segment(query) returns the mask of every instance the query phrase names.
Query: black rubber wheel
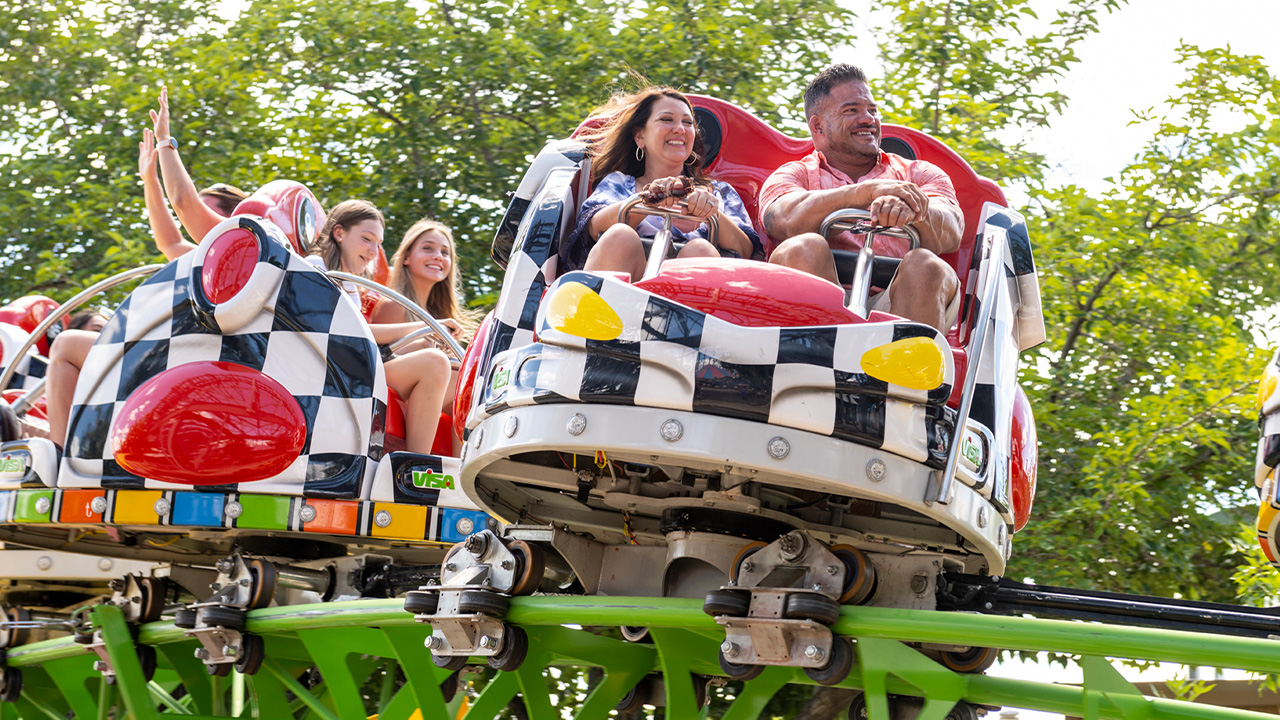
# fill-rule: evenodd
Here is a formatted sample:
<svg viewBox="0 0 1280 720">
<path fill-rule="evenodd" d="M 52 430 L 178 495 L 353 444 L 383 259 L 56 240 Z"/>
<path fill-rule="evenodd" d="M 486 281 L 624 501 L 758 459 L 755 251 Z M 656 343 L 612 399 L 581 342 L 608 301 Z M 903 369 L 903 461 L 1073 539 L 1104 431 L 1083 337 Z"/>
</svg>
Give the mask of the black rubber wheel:
<svg viewBox="0 0 1280 720">
<path fill-rule="evenodd" d="M 819 668 L 804 668 L 806 675 L 820 685 L 834 685 L 839 683 L 847 677 L 851 669 L 854 655 L 850 642 L 847 638 L 836 636 L 833 641 L 828 661 L 825 665 Z"/>
<path fill-rule="evenodd" d="M 85 630 L 77 629 L 73 631 L 73 641 L 78 644 L 87 645 L 93 643 L 94 639 L 94 631 L 90 628 Z"/>
<path fill-rule="evenodd" d="M 168 585 L 165 579 L 151 577 L 138 578 L 138 584 L 141 591 L 141 610 L 139 614 L 139 623 L 145 623 L 155 622 L 159 620 L 163 612 L 168 591 Z"/>
<path fill-rule="evenodd" d="M 511 592 L 512 596 L 529 595 L 539 589 L 545 572 L 545 553 L 541 547 L 526 542 L 522 540 L 515 540 L 508 544 L 508 550 L 516 556 L 519 570 Z"/>
<path fill-rule="evenodd" d="M 438 668 L 445 669 L 451 672 L 455 672 L 460 670 L 467 665 L 468 658 L 465 656 L 444 656 L 433 653 L 431 655 L 432 663 Z"/>
<path fill-rule="evenodd" d="M 633 643 L 651 642 L 649 628 L 642 626 L 625 626 L 620 626 L 620 633 L 625 641 Z"/>
<path fill-rule="evenodd" d="M 960 700 L 945 717 L 945 720 L 979 720 L 980 716 L 979 709 L 974 705 Z"/>
<path fill-rule="evenodd" d="M 220 664 L 206 665 L 206 671 L 210 676 L 221 677 L 229 676 L 233 668 L 233 663 L 218 663 Z"/>
<path fill-rule="evenodd" d="M 501 648 L 497 654 L 488 658 L 488 664 L 495 669 L 508 672 L 517 670 L 525 660 L 529 647 L 528 637 L 525 631 L 520 627 L 507 624 L 505 628 L 505 638 Z"/>
<path fill-rule="evenodd" d="M 846 572 L 840 600 L 840 604 L 860 605 L 865 603 L 873 597 L 878 585 L 878 578 L 875 568 L 865 553 L 849 545 L 837 545 L 830 548 L 832 553 L 843 562 Z"/>
<path fill-rule="evenodd" d="M 145 645 L 140 645 L 136 647 L 136 652 L 143 676 L 145 681 L 150 682 L 153 678 L 157 669 L 158 665 L 157 651 L 154 647 Z"/>
<path fill-rule="evenodd" d="M 266 656 L 264 639 L 254 634 L 242 633 L 241 652 L 235 663 L 235 669 L 243 675 L 254 675 L 260 670 Z"/>
<path fill-rule="evenodd" d="M 740 566 L 754 553 L 767 546 L 767 543 L 760 541 L 754 541 L 746 544 L 741 548 L 732 563 L 731 570 L 731 577 L 734 582 L 738 582 Z"/>
<path fill-rule="evenodd" d="M 5 667 L 0 675 L 0 702 L 16 702 L 20 697 L 23 684 L 23 679 L 21 669 L 10 667 Z"/>
<path fill-rule="evenodd" d="M 30 639 L 30 628 L 18 628 L 11 630 L 8 634 L 8 648 L 16 647 L 27 644 Z M 20 607 L 13 607 L 6 610 L 6 616 L 9 621 L 14 623 L 27 622 L 30 620 L 30 612 L 24 608 Z"/>
<path fill-rule="evenodd" d="M 708 677 L 692 673 L 691 678 L 693 682 L 696 705 L 700 709 L 706 707 L 708 700 Z"/>
<path fill-rule="evenodd" d="M 191 629 L 195 627 L 198 619 L 198 614 L 196 610 L 185 608 L 180 608 L 175 611 L 173 623 L 176 627 L 184 629 Z"/>
<path fill-rule="evenodd" d="M 273 599 L 277 584 L 277 569 L 273 563 L 259 558 L 252 558 L 246 564 L 252 578 L 251 595 L 248 605 L 250 610 L 268 607 Z"/>
<path fill-rule="evenodd" d="M 761 665 L 747 664 L 738 664 L 726 658 L 722 650 L 718 654 L 719 663 L 721 668 L 731 679 L 743 681 L 748 681 L 756 678 L 764 671 L 765 667 Z"/>
<path fill-rule="evenodd" d="M 744 590 L 726 590 L 721 589 L 708 592 L 705 598 L 703 608 L 704 613 L 713 616 L 745 617 L 748 613 L 751 596 L 750 591 Z"/>
<path fill-rule="evenodd" d="M 444 700 L 447 704 L 452 701 L 456 695 L 460 687 L 460 671 L 454 671 L 440 683 L 440 689 Z"/>
<path fill-rule="evenodd" d="M 980 673 L 991 667 L 999 656 L 999 651 L 993 648 L 973 646 L 962 651 L 941 651 L 939 655 L 941 664 L 955 672 L 966 673 Z"/>
<path fill-rule="evenodd" d="M 404 603 L 404 609 L 408 612 L 416 615 L 421 614 L 431 615 L 435 614 L 438 608 L 439 598 L 439 593 L 435 591 L 410 591 L 406 593 Z"/>
<path fill-rule="evenodd" d="M 786 599 L 783 613 L 786 618 L 793 619 L 810 619 L 825 625 L 833 624 L 839 617 L 840 605 L 834 600 L 824 595 L 806 592 L 789 594 Z"/>
<path fill-rule="evenodd" d="M 480 613 L 495 617 L 501 617 L 505 615 L 509 608 L 510 601 L 508 597 L 489 590 L 463 590 L 460 595 L 458 605 L 460 614 Z"/>
<path fill-rule="evenodd" d="M 616 711 L 620 713 L 628 713 L 640 711 L 652 693 L 653 685 L 653 679 L 652 675 L 645 675 L 622 698 L 615 707 Z"/>
<path fill-rule="evenodd" d="M 219 606 L 210 606 L 201 609 L 202 619 L 206 624 L 219 626 L 234 630 L 244 629 L 246 616 L 244 610 L 235 607 Z"/>
</svg>

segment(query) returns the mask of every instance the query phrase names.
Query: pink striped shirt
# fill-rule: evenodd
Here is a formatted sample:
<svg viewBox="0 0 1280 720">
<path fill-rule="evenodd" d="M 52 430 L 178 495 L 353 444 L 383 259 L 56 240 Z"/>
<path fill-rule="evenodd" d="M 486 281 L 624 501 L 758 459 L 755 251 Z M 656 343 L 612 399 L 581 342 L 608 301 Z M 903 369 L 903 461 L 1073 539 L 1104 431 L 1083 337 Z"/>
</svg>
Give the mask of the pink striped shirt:
<svg viewBox="0 0 1280 720">
<path fill-rule="evenodd" d="M 952 181 L 940 168 L 926 161 L 908 160 L 896 154 L 881 152 L 879 163 L 870 171 L 856 180 L 839 170 L 830 166 L 820 151 L 816 151 L 802 159 L 786 163 L 771 174 L 760 191 L 759 205 L 762 216 L 770 205 L 779 198 L 791 192 L 832 189 L 880 178 L 902 180 L 914 183 L 933 201 L 941 200 L 959 208 Z M 878 256 L 903 257 L 910 245 L 907 240 L 879 236 L 874 244 Z M 855 251 L 860 250 L 862 237 L 846 232 L 828 240 L 832 248 Z M 782 239 L 765 237 L 766 254 L 770 255 Z"/>
</svg>

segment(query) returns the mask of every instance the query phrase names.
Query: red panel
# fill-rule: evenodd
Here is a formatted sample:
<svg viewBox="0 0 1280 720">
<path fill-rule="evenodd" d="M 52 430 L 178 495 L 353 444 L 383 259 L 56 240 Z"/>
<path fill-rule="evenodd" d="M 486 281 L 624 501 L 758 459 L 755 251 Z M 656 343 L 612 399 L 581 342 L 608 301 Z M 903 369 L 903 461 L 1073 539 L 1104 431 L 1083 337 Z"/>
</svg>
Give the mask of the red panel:
<svg viewBox="0 0 1280 720">
<path fill-rule="evenodd" d="M 30 333 L 51 313 L 60 307 L 59 303 L 47 297 L 38 295 L 29 295 L 18 298 L 0 308 L 0 322 L 17 326 Z M 50 340 L 46 337 L 39 340 L 36 346 L 38 351 L 44 356 L 48 357 Z M 69 319 L 65 317 L 60 321 L 63 328 L 68 325 Z"/>
<path fill-rule="evenodd" d="M 281 229 L 293 244 L 294 251 L 301 255 L 306 255 L 306 243 L 298 236 L 304 229 L 299 226 L 300 210 L 305 202 L 311 202 L 315 212 L 315 230 L 322 228 L 326 220 L 322 207 L 311 191 L 301 184 L 291 180 L 276 180 L 260 188 L 237 206 L 233 214 L 249 214 L 266 218 Z"/>
<path fill-rule="evenodd" d="M 105 498 L 105 491 L 93 489 L 82 489 L 78 490 L 66 490 L 61 492 L 61 503 L 58 521 L 62 523 L 97 523 L 102 521 L 102 514 L 93 511 L 91 505 L 94 499 L 101 497 Z"/>
<path fill-rule="evenodd" d="M 453 411 L 454 431 L 459 438 L 463 437 L 468 413 L 472 405 L 481 360 L 483 356 L 489 330 L 493 321 L 493 316 L 491 311 L 483 320 L 464 354 L 459 370 Z"/>
<path fill-rule="evenodd" d="M 207 298 L 216 305 L 231 300 L 247 283 L 257 263 L 260 251 L 256 237 L 252 232 L 241 228 L 232 228 L 213 239 L 202 267 L 201 281 Z"/>
<path fill-rule="evenodd" d="M 433 442 L 432 449 L 432 454 L 443 457 L 448 456 L 453 456 L 452 427 L 453 426 L 452 417 L 448 413 L 441 412 L 438 420 L 437 429 Z"/>
<path fill-rule="evenodd" d="M 194 485 L 205 485 L 262 480 L 279 474 L 297 458 L 306 440 L 305 416 L 294 397 L 278 382 L 256 370 L 230 362 L 192 362 L 162 372 L 141 385 L 127 400 L 112 428 L 110 438 L 117 462 L 128 470 L 143 477 Z"/>
<path fill-rule="evenodd" d="M 1038 465 L 1038 442 L 1034 417 L 1027 397 L 1019 386 L 1016 391 L 1012 419 L 1011 468 L 1013 512 L 1015 521 L 1014 528 L 1015 532 L 1023 528 L 1029 520 L 1036 490 L 1036 480 Z"/>
<path fill-rule="evenodd" d="M 384 438 L 384 451 L 388 453 L 406 450 L 406 440 L 405 415 L 406 405 L 404 401 L 394 389 L 388 387 L 388 394 L 387 411 Z"/>
<path fill-rule="evenodd" d="M 37 398 L 25 413 L 26 417 L 38 418 L 43 420 L 47 420 L 47 412 L 46 399 L 43 395 Z M 24 395 L 27 391 L 17 388 L 4 390 L 2 395 L 5 402 L 11 405 Z"/>
</svg>

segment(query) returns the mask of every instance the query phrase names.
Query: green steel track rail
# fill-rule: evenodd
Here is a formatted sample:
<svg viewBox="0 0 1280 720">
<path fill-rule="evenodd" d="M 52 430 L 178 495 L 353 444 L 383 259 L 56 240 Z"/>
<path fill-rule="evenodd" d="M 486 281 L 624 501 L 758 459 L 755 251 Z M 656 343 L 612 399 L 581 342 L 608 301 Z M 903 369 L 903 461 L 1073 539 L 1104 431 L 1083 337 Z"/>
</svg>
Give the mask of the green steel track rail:
<svg viewBox="0 0 1280 720">
<path fill-rule="evenodd" d="M 248 630 L 265 638 L 268 658 L 256 676 L 210 677 L 192 654 L 197 643 L 167 621 L 130 630 L 117 607 L 100 606 L 90 614 L 102 633 L 118 679 L 109 686 L 93 668 L 94 656 L 68 637 L 11 648 L 6 662 L 24 673 L 24 688 L 17 702 L 0 704 L 0 720 L 189 717 L 354 720 L 376 715 L 381 720 L 466 718 L 480 720 L 497 717 L 518 694 L 532 718 L 604 718 L 635 683 L 653 672 L 664 676 L 667 718 L 704 718 L 695 701 L 695 681 L 722 674 L 716 659 L 723 632 L 695 600 L 675 599 L 540 596 L 514 599 L 508 620 L 525 628 L 531 641 L 528 658 L 518 671 L 494 674 L 475 699 L 446 701 L 440 684 L 449 674 L 433 666 L 423 643 L 431 629 L 403 610 L 401 600 L 369 600 L 263 609 L 249 614 Z M 1204 665 L 1265 673 L 1280 672 L 1280 641 L 1055 620 L 848 606 L 834 628 L 855 640 L 855 663 L 843 687 L 863 689 L 871 720 L 889 720 L 889 694 L 918 696 L 926 700 L 918 720 L 942 720 L 957 702 L 1025 708 L 1098 720 L 1261 720 L 1269 715 L 1142 695 L 1113 668 L 1108 658 Z M 1078 656 L 1084 678 L 1083 687 L 956 673 L 940 666 L 905 643 L 993 646 L 1010 650 L 1049 651 Z M 789 683 L 813 684 L 799 669 L 771 668 L 742 687 L 722 717 L 731 720 L 755 719 L 778 689 Z M 574 708 L 557 707 L 547 668 L 598 668 L 595 688 Z M 151 682 L 144 681 L 134 642 L 157 647 L 160 668 Z M 627 643 L 604 631 L 624 625 L 650 627 L 652 643 Z M 404 684 L 396 683 L 388 668 L 403 672 Z"/>
</svg>

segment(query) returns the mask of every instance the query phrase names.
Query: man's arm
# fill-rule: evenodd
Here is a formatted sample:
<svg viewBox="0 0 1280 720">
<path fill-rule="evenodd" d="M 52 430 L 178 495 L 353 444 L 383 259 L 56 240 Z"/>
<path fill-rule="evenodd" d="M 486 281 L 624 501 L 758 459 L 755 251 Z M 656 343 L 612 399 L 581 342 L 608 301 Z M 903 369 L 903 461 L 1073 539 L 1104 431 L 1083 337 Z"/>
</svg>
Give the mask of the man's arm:
<svg viewBox="0 0 1280 720">
<path fill-rule="evenodd" d="M 832 189 L 788 192 L 766 207 L 762 219 L 770 237 L 781 240 L 808 232 L 818 232 L 823 220 L 834 211 L 847 208 L 868 209 L 877 224 L 888 226 L 913 225 L 921 234 L 921 246 L 940 254 L 958 250 L 963 225 L 962 216 L 957 206 L 944 201 L 933 202 L 915 183 L 898 180 L 878 179 Z"/>
</svg>

